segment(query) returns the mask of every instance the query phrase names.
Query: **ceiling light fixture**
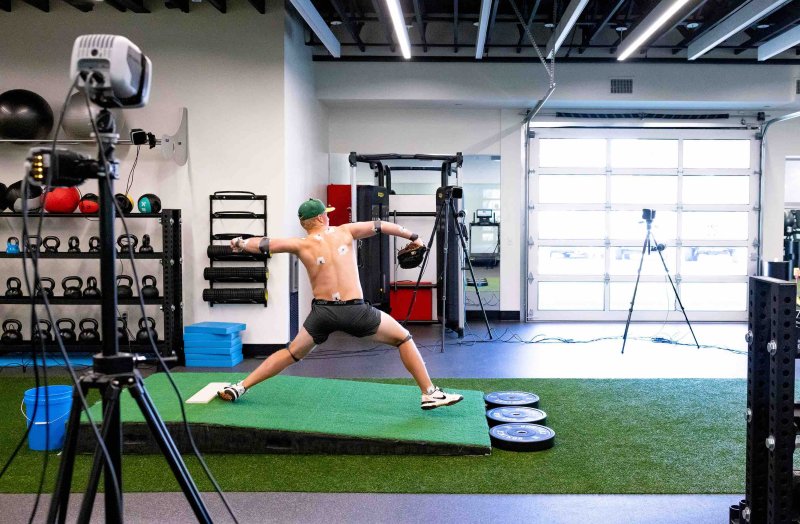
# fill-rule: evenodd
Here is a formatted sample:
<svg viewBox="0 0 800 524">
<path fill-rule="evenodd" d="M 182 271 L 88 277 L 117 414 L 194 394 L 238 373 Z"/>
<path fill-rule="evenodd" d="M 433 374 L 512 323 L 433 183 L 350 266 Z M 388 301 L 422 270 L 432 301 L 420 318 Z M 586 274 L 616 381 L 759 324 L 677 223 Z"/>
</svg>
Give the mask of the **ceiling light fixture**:
<svg viewBox="0 0 800 524">
<path fill-rule="evenodd" d="M 479 60 L 483 58 L 485 43 L 487 38 L 488 24 L 490 16 L 490 12 L 492 5 L 492 0 L 481 0 L 481 7 L 479 21 L 475 25 L 479 27 L 476 43 L 476 47 L 475 58 Z"/>
<path fill-rule="evenodd" d="M 660 28 L 683 7 L 687 4 L 689 0 L 662 0 L 642 21 L 630 34 L 622 43 L 617 60 L 622 61 L 626 59 L 647 41 Z"/>
<path fill-rule="evenodd" d="M 388 8 L 395 35 L 399 43 L 402 54 L 405 59 L 410 59 L 411 57 L 410 44 L 409 37 L 399 0 L 386 0 L 386 4 Z"/>
<path fill-rule="evenodd" d="M 735 34 L 752 25 L 789 2 L 791 0 L 752 0 L 725 18 L 715 26 L 689 44 L 688 49 L 688 60 L 695 60 Z"/>
<path fill-rule="evenodd" d="M 547 45 L 545 56 L 549 59 L 555 56 L 563 42 L 571 32 L 577 21 L 587 4 L 589 0 L 571 0 L 567 6 L 558 24 Z"/>
<path fill-rule="evenodd" d="M 696 22 L 688 22 L 685 27 L 690 30 L 693 30 L 698 28 L 699 26 L 700 28 L 700 23 Z"/>
<path fill-rule="evenodd" d="M 764 61 L 778 54 L 799 44 L 800 44 L 800 26 L 799 26 L 785 32 L 774 38 L 762 44 L 758 48 L 758 61 Z"/>
</svg>

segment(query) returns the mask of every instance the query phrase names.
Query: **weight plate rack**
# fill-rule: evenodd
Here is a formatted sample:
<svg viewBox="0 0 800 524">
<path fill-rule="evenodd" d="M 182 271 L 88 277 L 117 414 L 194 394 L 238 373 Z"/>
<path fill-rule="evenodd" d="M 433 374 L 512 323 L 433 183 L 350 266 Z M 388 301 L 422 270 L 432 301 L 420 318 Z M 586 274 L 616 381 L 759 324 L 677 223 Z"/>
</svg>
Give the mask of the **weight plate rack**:
<svg viewBox="0 0 800 524">
<path fill-rule="evenodd" d="M 162 251 L 147 253 L 134 252 L 134 259 L 153 259 L 161 261 L 160 297 L 156 298 L 144 298 L 145 306 L 158 306 L 163 310 L 164 329 L 157 329 L 160 338 L 155 344 L 169 366 L 182 363 L 184 358 L 183 343 L 182 261 L 181 209 L 162 209 L 161 213 L 132 213 L 124 215 L 126 219 L 158 219 L 161 226 L 162 242 Z M 87 251 L 85 246 L 80 253 L 69 253 L 63 246 L 60 251 L 53 253 L 39 253 L 39 259 L 99 259 L 100 253 Z M 49 301 L 52 305 L 84 306 L 101 304 L 101 298 L 64 298 L 58 289 L 55 294 Z M 64 344 L 69 353 L 95 353 L 102 350 L 102 343 L 75 343 Z M 0 354 L 25 352 L 30 350 L 30 336 L 16 344 L 0 343 Z M 143 356 L 148 360 L 156 360 L 150 345 L 132 342 L 124 344 L 127 349 Z M 87 217 L 98 216 L 79 213 L 44 213 L 45 225 L 52 218 L 83 220 Z M 30 296 L 8 297 L 0 295 L 0 304 L 31 304 Z M 139 297 L 127 298 L 118 298 L 118 305 L 139 305 Z M 1 252 L 0 259 L 22 259 L 22 254 Z M 0 218 L 22 218 L 22 213 L 10 212 L 0 212 Z M 47 351 L 58 352 L 58 346 L 53 342 L 45 345 Z M 47 276 L 47 262 L 41 262 L 43 276 Z M 129 255 L 116 253 L 119 260 L 128 259 Z M 74 321 L 82 318 L 78 307 Z M 38 304 L 44 303 L 40 297 L 34 300 Z M 12 234 L 22 237 L 17 231 Z M 25 327 L 30 333 L 30 326 Z M 140 270 L 141 274 L 148 273 Z"/>
<path fill-rule="evenodd" d="M 265 308 L 268 302 L 267 283 L 269 275 L 268 264 L 269 256 L 264 254 L 234 253 L 229 244 L 235 237 L 250 238 L 257 236 L 267 236 L 267 196 L 254 194 L 248 191 L 218 191 L 209 196 L 209 244 L 207 251 L 209 266 L 204 269 L 204 278 L 209 282 L 209 287 L 203 290 L 203 300 L 209 303 L 212 307 L 216 304 L 263 304 Z M 214 231 L 221 220 L 236 220 L 261 221 L 264 232 L 258 235 L 250 233 Z M 240 210 L 219 210 L 214 207 L 222 201 L 261 202 L 264 212 Z M 215 284 L 229 284 L 232 283 L 250 283 L 263 284 L 259 287 L 215 288 Z M 231 262 L 258 263 L 258 265 L 236 266 L 214 266 L 219 262 Z"/>
</svg>

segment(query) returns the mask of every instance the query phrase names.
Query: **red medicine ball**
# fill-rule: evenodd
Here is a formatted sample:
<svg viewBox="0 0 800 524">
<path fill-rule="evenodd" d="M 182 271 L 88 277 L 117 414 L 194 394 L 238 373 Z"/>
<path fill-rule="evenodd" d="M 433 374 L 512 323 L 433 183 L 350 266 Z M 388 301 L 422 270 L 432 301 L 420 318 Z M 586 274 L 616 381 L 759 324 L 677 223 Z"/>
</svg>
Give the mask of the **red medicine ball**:
<svg viewBox="0 0 800 524">
<path fill-rule="evenodd" d="M 87 214 L 91 214 L 98 213 L 99 209 L 99 201 L 98 196 L 92 193 L 88 193 L 82 197 L 79 204 L 79 208 L 82 213 Z"/>
<path fill-rule="evenodd" d="M 42 195 L 42 204 L 47 212 L 54 213 L 73 213 L 77 207 L 81 197 L 80 193 L 76 187 L 58 187 L 49 191 Z"/>
</svg>

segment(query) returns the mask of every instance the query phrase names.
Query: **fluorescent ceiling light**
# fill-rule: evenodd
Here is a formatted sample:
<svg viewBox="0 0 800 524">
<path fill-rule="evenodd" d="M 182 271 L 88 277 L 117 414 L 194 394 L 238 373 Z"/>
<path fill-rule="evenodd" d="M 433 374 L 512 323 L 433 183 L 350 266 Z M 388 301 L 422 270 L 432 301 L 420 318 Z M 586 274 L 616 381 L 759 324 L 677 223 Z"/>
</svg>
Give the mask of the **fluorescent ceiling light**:
<svg viewBox="0 0 800 524">
<path fill-rule="evenodd" d="M 799 26 L 785 32 L 774 38 L 766 42 L 758 47 L 758 61 L 764 61 L 790 48 L 800 44 L 800 26 Z"/>
<path fill-rule="evenodd" d="M 399 0 L 386 0 L 387 5 L 396 37 L 400 46 L 402 54 L 405 59 L 411 59 L 410 43 L 406 24 L 402 12 Z"/>
<path fill-rule="evenodd" d="M 476 44 L 476 50 L 475 59 L 482 59 L 487 35 L 488 25 L 491 7 L 492 7 L 492 0 L 481 0 L 481 8 L 479 22 L 479 29 Z"/>
<path fill-rule="evenodd" d="M 688 49 L 688 60 L 695 60 L 732 36 L 791 1 L 789 0 L 752 0 L 729 15 L 715 26 L 689 44 Z"/>
<path fill-rule="evenodd" d="M 626 59 L 633 53 L 686 4 L 690 0 L 662 0 L 642 21 L 630 34 L 622 44 L 620 48 L 617 60 L 622 61 Z"/>
<path fill-rule="evenodd" d="M 334 58 L 341 58 L 341 45 L 310 0 L 290 0 L 291 3 L 305 21 Z"/>
<path fill-rule="evenodd" d="M 560 47 L 576 23 L 578 18 L 587 4 L 589 0 L 571 0 L 557 26 L 547 45 L 546 52 L 546 58 L 550 59 L 557 53 Z"/>
</svg>

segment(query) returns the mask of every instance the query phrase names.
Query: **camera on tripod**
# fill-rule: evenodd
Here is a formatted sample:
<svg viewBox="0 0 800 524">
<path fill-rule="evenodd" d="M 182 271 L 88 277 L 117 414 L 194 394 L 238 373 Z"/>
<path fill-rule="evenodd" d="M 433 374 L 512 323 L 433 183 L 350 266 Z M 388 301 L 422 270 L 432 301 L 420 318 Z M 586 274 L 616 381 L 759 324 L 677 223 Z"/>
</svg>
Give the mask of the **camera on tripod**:
<svg viewBox="0 0 800 524">
<path fill-rule="evenodd" d="M 655 218 L 656 214 L 656 210 L 652 209 L 646 209 L 646 208 L 642 210 L 642 217 L 646 222 L 650 222 Z"/>
<path fill-rule="evenodd" d="M 460 186 L 446 186 L 441 189 L 443 193 L 443 197 L 446 199 L 459 199 L 463 198 L 463 188 Z"/>
</svg>

